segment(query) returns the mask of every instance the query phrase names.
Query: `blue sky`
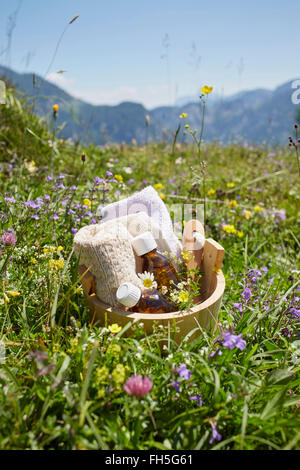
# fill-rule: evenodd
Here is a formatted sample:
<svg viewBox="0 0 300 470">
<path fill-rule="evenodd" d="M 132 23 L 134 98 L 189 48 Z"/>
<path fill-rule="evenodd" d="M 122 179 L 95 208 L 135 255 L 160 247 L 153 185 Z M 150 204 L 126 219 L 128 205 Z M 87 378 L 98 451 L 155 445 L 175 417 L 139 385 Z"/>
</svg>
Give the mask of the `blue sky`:
<svg viewBox="0 0 300 470">
<path fill-rule="evenodd" d="M 11 40 L 10 54 L 2 53 L 0 63 L 7 65 L 20 72 L 35 72 L 45 77 L 60 36 L 68 22 L 76 15 L 81 16 L 67 28 L 47 77 L 73 94 L 95 104 L 115 104 L 127 100 L 140 102 L 149 108 L 162 104 L 172 104 L 177 97 L 196 94 L 203 84 L 214 85 L 214 93 L 227 95 L 246 89 L 261 87 L 273 88 L 290 79 L 299 78 L 300 10 L 300 0 L 279 1 L 275 0 L 246 1 L 236 0 L 217 0 L 213 2 L 198 0 L 180 1 L 174 0 L 84 0 L 22 0 Z M 0 0 L 0 53 L 6 48 L 8 18 L 19 5 L 20 0 Z M 65 74 L 56 74 L 60 69 L 67 70 Z"/>
</svg>

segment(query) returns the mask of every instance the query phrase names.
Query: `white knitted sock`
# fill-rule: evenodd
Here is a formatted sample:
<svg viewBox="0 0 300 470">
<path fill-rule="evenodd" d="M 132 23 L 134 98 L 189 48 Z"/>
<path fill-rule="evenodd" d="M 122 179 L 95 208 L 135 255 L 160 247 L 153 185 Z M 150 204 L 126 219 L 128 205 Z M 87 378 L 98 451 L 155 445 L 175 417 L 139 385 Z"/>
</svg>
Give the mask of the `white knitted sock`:
<svg viewBox="0 0 300 470">
<path fill-rule="evenodd" d="M 99 298 L 104 302 L 112 306 L 118 305 L 116 298 L 116 292 L 120 285 L 125 282 L 130 282 L 141 288 L 142 284 L 136 273 L 136 267 L 135 256 L 131 244 L 131 237 L 124 225 L 116 220 L 112 220 L 105 223 L 92 225 L 81 228 L 76 234 L 74 238 L 74 244 L 75 252 L 79 258 L 80 264 L 84 265 L 88 268 L 95 278 L 96 292 Z"/>
</svg>

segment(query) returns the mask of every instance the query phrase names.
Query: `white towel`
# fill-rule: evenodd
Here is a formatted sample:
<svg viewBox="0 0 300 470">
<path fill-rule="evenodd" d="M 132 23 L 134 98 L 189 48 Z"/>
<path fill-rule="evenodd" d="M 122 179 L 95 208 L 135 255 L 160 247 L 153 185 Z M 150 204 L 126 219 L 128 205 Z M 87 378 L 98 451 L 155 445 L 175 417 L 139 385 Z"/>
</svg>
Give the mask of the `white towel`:
<svg viewBox="0 0 300 470">
<path fill-rule="evenodd" d="M 145 212 L 150 217 L 151 217 L 161 230 L 164 238 L 173 253 L 177 256 L 181 256 L 182 245 L 173 231 L 173 226 L 171 218 L 167 209 L 164 203 L 156 191 L 152 186 L 148 186 L 141 191 L 133 194 L 132 196 L 110 204 L 101 209 L 102 219 L 105 222 L 109 220 L 141 212 Z"/>
</svg>

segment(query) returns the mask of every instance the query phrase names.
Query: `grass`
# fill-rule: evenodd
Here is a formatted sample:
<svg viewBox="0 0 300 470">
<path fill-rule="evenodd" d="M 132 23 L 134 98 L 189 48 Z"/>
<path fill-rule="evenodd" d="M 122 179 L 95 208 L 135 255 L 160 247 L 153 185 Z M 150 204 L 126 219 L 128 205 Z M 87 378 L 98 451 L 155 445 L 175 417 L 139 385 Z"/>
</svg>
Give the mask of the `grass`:
<svg viewBox="0 0 300 470">
<path fill-rule="evenodd" d="M 98 206 L 128 195 L 148 184 L 156 185 L 166 204 L 201 202 L 202 194 L 193 177 L 197 168 L 196 149 L 180 142 L 179 135 L 176 145 L 155 144 L 142 147 L 121 145 L 83 147 L 61 139 L 53 121 L 51 130 L 29 112 L 13 91 L 9 89 L 7 105 L 0 106 L 0 237 L 10 229 L 14 229 L 17 245 L 2 245 L 0 260 L 0 445 L 1 449 L 192 449 L 259 450 L 299 449 L 300 436 L 299 399 L 300 340 L 299 335 L 299 180 L 295 156 L 290 149 L 213 144 L 204 144 L 202 156 L 207 162 L 207 234 L 225 247 L 224 270 L 226 286 L 217 333 L 199 332 L 199 338 L 190 344 L 184 340 L 179 346 L 171 342 L 161 353 L 158 342 L 169 334 L 157 325 L 153 334 L 145 338 L 141 325 L 134 325 L 134 334 L 126 339 L 123 330 L 114 335 L 106 328 L 91 324 L 78 276 L 78 264 L 72 250 L 74 231 L 82 226 L 99 220 L 97 213 Z M 123 391 L 123 383 L 131 375 L 137 373 L 151 377 L 153 388 L 142 400 L 131 396 Z M 247 342 L 244 349 L 223 346 L 223 335 L 228 329 Z M 116 182 L 95 186 L 94 177 L 112 179 L 106 171 L 118 176 Z M 185 363 L 192 376 L 187 380 L 181 378 L 176 369 Z M 201 396 L 202 402 L 190 400 L 190 396 Z M 180 393 L 172 384 L 179 381 Z"/>
</svg>

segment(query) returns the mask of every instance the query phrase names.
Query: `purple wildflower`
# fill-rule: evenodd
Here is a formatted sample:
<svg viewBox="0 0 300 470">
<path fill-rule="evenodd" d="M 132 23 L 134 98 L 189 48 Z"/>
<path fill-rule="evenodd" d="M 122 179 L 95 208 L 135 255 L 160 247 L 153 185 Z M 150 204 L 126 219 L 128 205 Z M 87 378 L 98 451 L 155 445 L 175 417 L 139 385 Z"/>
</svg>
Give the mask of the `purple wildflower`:
<svg viewBox="0 0 300 470">
<path fill-rule="evenodd" d="M 176 381 L 173 381 L 171 385 L 173 386 L 177 393 L 180 393 L 180 382 Z"/>
<path fill-rule="evenodd" d="M 212 431 L 212 435 L 210 440 L 209 441 L 210 444 L 212 444 L 215 440 L 220 441 L 222 439 L 222 435 L 218 432 L 217 425 L 216 421 L 214 420 L 211 421 Z"/>
<path fill-rule="evenodd" d="M 106 177 L 114 176 L 113 175 L 113 173 L 107 170 L 106 173 Z"/>
<path fill-rule="evenodd" d="M 2 243 L 7 246 L 12 246 L 16 245 L 17 239 L 13 231 L 8 231 L 4 233 L 1 238 Z"/>
<path fill-rule="evenodd" d="M 70 191 L 76 191 L 78 189 L 76 185 L 72 185 L 70 188 Z"/>
<path fill-rule="evenodd" d="M 223 340 L 222 345 L 228 349 L 232 350 L 236 347 L 241 350 L 245 349 L 246 345 L 246 343 L 242 338 L 242 334 L 236 335 L 235 335 L 228 331 L 229 332 L 224 333 L 223 336 Z"/>
<path fill-rule="evenodd" d="M 233 307 L 236 308 L 241 312 L 242 312 L 242 303 L 235 303 L 234 302 Z"/>
<path fill-rule="evenodd" d="M 187 368 L 186 364 L 181 364 L 179 368 L 178 367 L 177 372 L 180 376 L 186 380 L 190 379 L 191 375 L 192 375 L 190 371 Z"/>
<path fill-rule="evenodd" d="M 189 400 L 193 401 L 197 401 L 199 405 L 199 406 L 203 406 L 203 403 L 201 395 L 197 395 L 189 397 Z"/>
<path fill-rule="evenodd" d="M 242 296 L 245 300 L 249 300 L 251 297 L 252 293 L 250 288 L 248 287 L 246 287 L 242 294 Z"/>
<path fill-rule="evenodd" d="M 145 376 L 144 378 L 140 375 L 132 375 L 125 383 L 123 386 L 123 390 L 130 395 L 138 397 L 144 397 L 152 388 L 153 383 L 152 382 L 149 377 Z"/>
<path fill-rule="evenodd" d="M 8 197 L 10 196 L 7 196 L 4 198 L 6 203 L 15 203 L 16 201 L 14 197 L 15 196 Z"/>
</svg>

